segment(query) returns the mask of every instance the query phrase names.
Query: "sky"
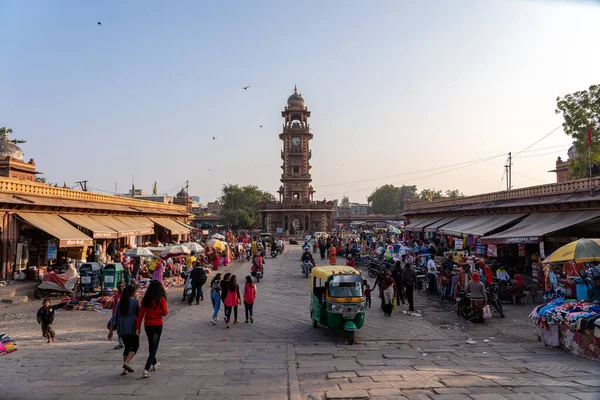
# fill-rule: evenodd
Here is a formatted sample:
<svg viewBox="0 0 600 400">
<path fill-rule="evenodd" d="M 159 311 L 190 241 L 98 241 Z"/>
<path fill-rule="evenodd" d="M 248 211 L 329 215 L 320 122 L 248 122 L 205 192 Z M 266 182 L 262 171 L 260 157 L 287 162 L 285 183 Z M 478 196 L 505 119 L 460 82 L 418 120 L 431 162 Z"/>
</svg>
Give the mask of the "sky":
<svg viewBox="0 0 600 400">
<path fill-rule="evenodd" d="M 596 51 L 600 30 L 600 1 L 507 0 L 337 1 L 306 0 L 301 2 L 263 1 L 250 2 L 154 1 L 49 1 L 5 0 L 0 3 L 0 125 L 14 129 L 13 138 L 28 140 L 21 148 L 50 182 L 72 186 L 84 179 L 93 190 L 108 193 L 129 191 L 132 184 L 151 193 L 155 180 L 160 193 L 176 194 L 187 180 L 190 192 L 204 203 L 217 199 L 224 184 L 254 185 L 274 193 L 280 185 L 282 110 L 296 83 L 312 113 L 312 176 L 316 199 L 349 197 L 352 202 L 363 202 L 375 188 L 385 184 L 408 185 L 438 190 L 457 189 L 466 195 L 505 190 L 504 166 L 509 152 L 513 152 L 513 188 L 555 182 L 553 170 L 557 156 L 565 158 L 571 140 L 561 129 L 562 117 L 555 114 L 556 97 L 600 83 L 600 52 Z"/>
</svg>

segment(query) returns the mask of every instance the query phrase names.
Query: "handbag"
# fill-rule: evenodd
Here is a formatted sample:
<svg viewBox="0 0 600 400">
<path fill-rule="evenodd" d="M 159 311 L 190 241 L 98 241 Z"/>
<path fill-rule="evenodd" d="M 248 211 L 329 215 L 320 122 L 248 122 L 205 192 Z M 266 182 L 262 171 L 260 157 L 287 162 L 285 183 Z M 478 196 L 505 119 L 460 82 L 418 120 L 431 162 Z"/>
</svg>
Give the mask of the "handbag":
<svg viewBox="0 0 600 400">
<path fill-rule="evenodd" d="M 490 306 L 488 305 L 487 305 L 483 307 L 483 317 L 484 319 L 488 319 L 492 317 L 492 311 Z"/>
</svg>

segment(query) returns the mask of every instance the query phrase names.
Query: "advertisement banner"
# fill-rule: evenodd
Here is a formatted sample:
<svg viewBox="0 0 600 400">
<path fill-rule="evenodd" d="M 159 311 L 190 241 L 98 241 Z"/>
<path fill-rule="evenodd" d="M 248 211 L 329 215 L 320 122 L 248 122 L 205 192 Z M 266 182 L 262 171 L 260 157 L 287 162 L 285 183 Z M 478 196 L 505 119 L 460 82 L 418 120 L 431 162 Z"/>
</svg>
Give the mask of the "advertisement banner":
<svg viewBox="0 0 600 400">
<path fill-rule="evenodd" d="M 526 248 L 524 244 L 520 243 L 518 245 L 518 252 L 520 257 L 525 257 L 526 255 Z"/>
<path fill-rule="evenodd" d="M 490 257 L 497 257 L 497 245 L 493 244 L 489 244 L 487 247 L 487 256 Z"/>
<path fill-rule="evenodd" d="M 457 250 L 462 250 L 463 248 L 463 242 L 462 238 L 456 238 L 454 241 L 454 249 Z"/>
<path fill-rule="evenodd" d="M 544 242 L 543 241 L 539 243 L 539 251 L 540 257 L 543 261 L 544 258 L 546 258 L 544 246 Z"/>
</svg>

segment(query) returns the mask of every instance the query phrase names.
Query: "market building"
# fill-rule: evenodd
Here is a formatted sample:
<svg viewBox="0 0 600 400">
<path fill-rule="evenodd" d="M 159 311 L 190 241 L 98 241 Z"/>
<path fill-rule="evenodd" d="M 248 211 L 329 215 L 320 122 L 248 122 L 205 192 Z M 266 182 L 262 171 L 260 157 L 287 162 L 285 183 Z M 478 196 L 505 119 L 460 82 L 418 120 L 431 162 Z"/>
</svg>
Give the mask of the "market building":
<svg viewBox="0 0 600 400">
<path fill-rule="evenodd" d="M 187 240 L 191 227 L 185 223 L 189 217 L 185 205 L 167 204 L 56 187 L 33 181 L 37 173 L 33 159 L 28 164 L 22 161 L 23 153 L 16 145 L 5 140 L 0 140 L 0 165 L 7 165 L 9 170 L 0 180 L 0 279 L 11 279 L 15 273 L 39 270 L 68 258 L 82 260 L 89 256 L 102 261 L 111 249 L 124 247 L 128 245 L 137 246 L 152 242 L 175 242 Z M 18 170 L 18 175 L 10 174 L 14 169 Z"/>
<path fill-rule="evenodd" d="M 504 264 L 514 268 L 515 272 L 535 276 L 539 273 L 539 263 L 543 258 L 562 246 L 579 238 L 590 237 L 600 237 L 600 177 L 589 179 L 583 179 L 452 199 L 440 199 L 429 202 L 420 201 L 413 199 L 405 202 L 405 215 L 409 221 L 405 228 L 413 238 L 426 239 L 437 243 L 449 249 L 466 249 L 481 256 L 501 260 Z"/>
<path fill-rule="evenodd" d="M 304 235 L 314 232 L 331 230 L 333 206 L 332 202 L 314 200 L 314 190 L 311 184 L 310 161 L 312 154 L 309 141 L 313 138 L 308 121 L 311 113 L 305 105 L 305 101 L 295 86 L 293 94 L 288 97 L 287 104 L 281 114 L 284 119 L 283 132 L 278 136 L 283 142 L 281 157 L 283 161 L 281 180 L 282 184 L 279 189 L 279 201 L 261 204 L 262 224 L 262 229 L 273 234 L 282 233 L 288 235 Z"/>
</svg>

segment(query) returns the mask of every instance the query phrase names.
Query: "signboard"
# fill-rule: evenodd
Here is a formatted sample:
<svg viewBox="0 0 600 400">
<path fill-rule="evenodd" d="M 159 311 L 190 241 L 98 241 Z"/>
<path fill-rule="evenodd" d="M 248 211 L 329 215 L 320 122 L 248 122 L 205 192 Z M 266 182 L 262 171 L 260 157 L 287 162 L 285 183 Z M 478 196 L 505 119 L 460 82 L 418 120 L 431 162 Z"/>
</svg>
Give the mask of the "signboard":
<svg viewBox="0 0 600 400">
<path fill-rule="evenodd" d="M 540 258 L 542 259 L 546 258 L 544 246 L 544 242 L 543 241 L 539 243 L 539 250 Z"/>
<path fill-rule="evenodd" d="M 66 240 L 60 240 L 59 244 L 61 248 L 62 247 L 76 247 L 91 246 L 93 243 L 92 239 L 68 239 Z"/>
<path fill-rule="evenodd" d="M 50 240 L 48 241 L 47 258 L 49 260 L 56 260 L 57 258 L 57 248 L 56 243 L 54 240 Z"/>
<path fill-rule="evenodd" d="M 110 275 L 106 275 L 105 277 L 104 275 L 104 283 L 109 284 L 113 284 L 114 282 L 114 276 Z"/>
<path fill-rule="evenodd" d="M 276 233 L 280 234 L 283 233 L 283 228 L 278 227 L 277 229 L 276 227 Z"/>
<path fill-rule="evenodd" d="M 463 243 L 462 238 L 456 238 L 454 241 L 454 249 L 457 250 L 462 250 L 463 248 Z"/>
<path fill-rule="evenodd" d="M 486 244 L 479 242 L 477 242 L 476 250 L 476 254 L 481 255 L 485 255 L 487 252 L 487 248 Z"/>
<path fill-rule="evenodd" d="M 490 257 L 497 257 L 497 245 L 493 244 L 488 244 L 487 247 L 487 256 Z"/>
<path fill-rule="evenodd" d="M 91 281 L 92 277 L 90 276 L 82 276 L 81 279 L 81 283 L 84 284 L 91 284 Z"/>
</svg>

